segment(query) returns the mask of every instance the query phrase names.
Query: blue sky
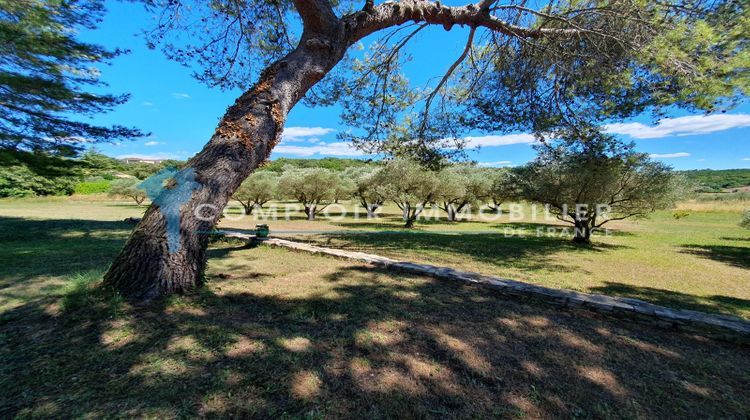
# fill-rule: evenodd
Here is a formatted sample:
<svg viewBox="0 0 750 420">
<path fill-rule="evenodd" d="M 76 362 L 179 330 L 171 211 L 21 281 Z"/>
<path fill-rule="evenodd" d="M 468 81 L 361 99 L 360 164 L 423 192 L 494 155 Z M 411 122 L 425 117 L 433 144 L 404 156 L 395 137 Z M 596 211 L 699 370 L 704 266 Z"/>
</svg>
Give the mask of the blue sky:
<svg viewBox="0 0 750 420">
<path fill-rule="evenodd" d="M 135 3 L 111 2 L 107 16 L 99 29 L 82 33 L 84 39 L 111 47 L 129 48 L 132 52 L 115 60 L 112 65 L 102 69 L 102 79 L 109 84 L 108 92 L 131 94 L 131 100 L 111 113 L 94 117 L 100 123 L 136 126 L 153 134 L 145 139 L 96 146 L 100 151 L 113 157 L 145 157 L 187 159 L 199 151 L 212 134 L 220 117 L 240 92 L 211 89 L 190 77 L 191 70 L 166 59 L 160 51 L 148 49 L 138 33 L 152 24 L 153 18 Z M 679 169 L 725 168 L 750 168 L 750 103 L 746 102 L 727 113 L 707 116 L 676 113 L 656 124 L 647 116 L 608 127 L 609 131 L 636 142 L 638 149 Z M 344 128 L 339 123 L 339 113 L 337 107 L 309 109 L 300 104 L 289 115 L 283 140 L 273 152 L 272 157 L 364 157 L 361 153 L 336 139 L 336 133 Z M 465 39 L 460 28 L 449 32 L 436 28 L 416 38 L 413 60 L 405 70 L 417 86 L 441 74 L 462 50 Z M 469 157 L 485 166 L 502 166 L 522 164 L 533 158 L 532 137 L 524 133 L 500 136 L 482 132 L 469 138 L 469 143 L 481 148 L 469 152 Z"/>
</svg>

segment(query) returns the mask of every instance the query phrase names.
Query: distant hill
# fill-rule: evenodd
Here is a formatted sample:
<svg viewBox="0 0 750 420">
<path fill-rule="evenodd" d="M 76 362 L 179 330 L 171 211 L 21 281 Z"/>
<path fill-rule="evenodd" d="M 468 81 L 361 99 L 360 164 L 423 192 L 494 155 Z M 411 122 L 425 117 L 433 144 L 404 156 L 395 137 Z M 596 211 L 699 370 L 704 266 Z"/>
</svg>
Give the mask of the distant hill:
<svg viewBox="0 0 750 420">
<path fill-rule="evenodd" d="M 290 166 L 298 168 L 324 168 L 335 171 L 342 171 L 350 167 L 356 167 L 367 166 L 373 164 L 372 160 L 350 159 L 342 158 L 326 157 L 328 158 L 314 159 L 280 158 L 269 161 L 261 169 L 268 170 L 277 172 L 281 172 L 284 166 Z"/>
<path fill-rule="evenodd" d="M 720 192 L 726 189 L 740 188 L 750 186 L 750 169 L 740 169 L 718 170 L 705 169 L 701 170 L 680 171 L 690 181 L 699 186 L 700 191 L 707 192 Z"/>
</svg>

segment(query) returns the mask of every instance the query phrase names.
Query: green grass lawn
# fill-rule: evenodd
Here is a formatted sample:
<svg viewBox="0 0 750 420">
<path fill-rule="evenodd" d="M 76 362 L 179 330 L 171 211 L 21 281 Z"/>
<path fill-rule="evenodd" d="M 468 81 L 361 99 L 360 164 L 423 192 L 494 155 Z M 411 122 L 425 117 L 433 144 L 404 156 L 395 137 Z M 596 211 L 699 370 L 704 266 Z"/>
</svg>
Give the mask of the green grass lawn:
<svg viewBox="0 0 750 420">
<path fill-rule="evenodd" d="M 547 286 L 642 299 L 669 306 L 729 314 L 750 319 L 750 231 L 738 227 L 742 209 L 750 207 L 750 202 L 733 201 L 729 202 L 687 202 L 679 206 L 690 215 L 676 221 L 672 211 L 658 212 L 648 219 L 613 223 L 611 236 L 595 237 L 593 246 L 577 246 L 559 232 L 548 233 L 546 229 L 566 227 L 549 221 L 525 219 L 511 222 L 507 215 L 490 222 L 470 221 L 450 223 L 443 219 L 419 222 L 414 230 L 402 229 L 397 207 L 386 206 L 377 220 L 351 217 L 351 202 L 344 205 L 350 214 L 342 218 L 336 214 L 311 222 L 301 212 L 291 213 L 287 221 L 281 209 L 294 203 L 273 203 L 267 215 L 278 209 L 278 220 L 256 220 L 261 215 L 243 217 L 235 206 L 220 226 L 227 228 L 251 229 L 259 222 L 268 223 L 273 234 L 335 247 L 371 252 L 398 259 L 442 265 L 520 280 Z M 0 217 L 68 221 L 77 219 L 110 222 L 141 214 L 146 207 L 138 207 L 130 202 L 113 202 L 108 199 L 82 200 L 63 198 L 0 200 Z M 537 237 L 538 228 L 543 234 Z"/>
<path fill-rule="evenodd" d="M 564 310 L 538 302 L 519 302 L 480 288 L 416 276 L 394 275 L 354 262 L 266 247 L 248 248 L 233 242 L 218 242 L 211 247 L 206 287 L 190 295 L 178 297 L 147 306 L 135 307 L 97 288 L 102 272 L 123 243 L 131 226 L 116 219 L 138 214 L 139 209 L 102 202 L 51 201 L 3 202 L 0 223 L 0 411 L 0 417 L 182 417 L 205 416 L 321 418 L 338 417 L 388 418 L 425 417 L 530 417 L 637 418 L 702 416 L 739 418 L 750 412 L 750 364 L 747 348 L 698 336 L 626 323 L 583 311 Z M 591 252 L 560 247 L 554 251 L 597 257 L 622 250 L 611 248 Z M 35 218 L 23 218 L 25 205 Z M 420 249 L 430 249 L 422 239 Z"/>
<path fill-rule="evenodd" d="M 334 247 L 365 251 L 399 259 L 447 266 L 520 280 L 552 287 L 638 298 L 669 306 L 730 314 L 750 319 L 750 231 L 738 227 L 743 208 L 750 208 L 750 202 L 712 203 L 691 202 L 679 206 L 690 215 L 676 221 L 672 211 L 657 212 L 650 219 L 612 223 L 610 236 L 595 237 L 592 247 L 575 245 L 559 230 L 567 226 L 548 221 L 527 219 L 511 222 L 507 215 L 493 222 L 468 221 L 452 223 L 443 220 L 418 223 L 414 230 L 402 229 L 398 209 L 387 206 L 378 220 L 357 219 L 306 221 L 301 213 L 293 220 L 268 221 L 272 232 L 297 239 Z M 239 220 L 224 220 L 221 226 L 250 229 L 256 222 L 252 217 Z"/>
</svg>

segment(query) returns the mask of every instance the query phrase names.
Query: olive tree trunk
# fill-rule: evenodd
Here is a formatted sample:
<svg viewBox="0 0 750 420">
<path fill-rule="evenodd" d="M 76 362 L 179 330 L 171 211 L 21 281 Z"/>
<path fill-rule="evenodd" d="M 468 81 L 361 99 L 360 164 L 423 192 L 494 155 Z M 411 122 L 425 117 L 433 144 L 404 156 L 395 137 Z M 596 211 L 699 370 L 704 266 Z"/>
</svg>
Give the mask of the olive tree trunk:
<svg viewBox="0 0 750 420">
<path fill-rule="evenodd" d="M 316 213 L 316 209 L 317 205 L 313 204 L 311 205 L 305 205 L 305 213 L 307 216 L 307 220 L 310 221 L 314 221 L 315 219 Z"/>
<path fill-rule="evenodd" d="M 457 217 L 457 212 L 453 204 L 451 203 L 445 203 L 444 208 L 447 214 L 447 220 L 451 222 L 455 222 Z"/>
<path fill-rule="evenodd" d="M 298 47 L 285 57 L 268 67 L 254 86 L 240 96 L 224 115 L 212 137 L 203 150 L 190 160 L 180 173 L 195 181 L 187 191 L 178 191 L 183 185 L 170 185 L 150 206 L 105 275 L 104 283 L 126 297 L 143 301 L 169 294 L 183 292 L 201 284 L 209 236 L 232 194 L 246 177 L 268 157 L 273 147 L 278 143 L 288 113 L 304 94 L 339 62 L 350 43 L 345 36 L 343 24 L 306 30 Z"/>
<path fill-rule="evenodd" d="M 574 219 L 574 235 L 573 242 L 579 243 L 583 243 L 587 244 L 591 242 L 591 235 L 593 228 L 590 221 L 581 219 Z"/>
</svg>

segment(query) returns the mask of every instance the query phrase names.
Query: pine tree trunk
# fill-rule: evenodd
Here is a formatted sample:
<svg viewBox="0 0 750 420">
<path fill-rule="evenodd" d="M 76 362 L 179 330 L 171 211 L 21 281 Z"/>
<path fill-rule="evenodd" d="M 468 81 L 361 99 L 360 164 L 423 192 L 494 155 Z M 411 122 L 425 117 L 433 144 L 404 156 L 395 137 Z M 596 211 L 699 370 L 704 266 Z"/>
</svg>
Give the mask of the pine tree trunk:
<svg viewBox="0 0 750 420">
<path fill-rule="evenodd" d="M 305 32 L 297 49 L 265 70 L 256 85 L 241 95 L 227 111 L 211 139 L 201 152 L 191 159 L 180 173 L 195 179 L 195 185 L 183 195 L 178 184 L 174 190 L 179 201 L 164 205 L 171 191 L 164 191 L 150 206 L 104 277 L 105 284 L 128 298 L 143 301 L 174 293 L 184 292 L 201 284 L 206 261 L 208 234 L 218 221 L 223 209 L 233 193 L 244 179 L 269 156 L 272 149 L 278 142 L 288 113 L 304 94 L 340 61 L 351 42 L 344 37 L 344 27 L 325 28 L 325 35 Z"/>
</svg>

